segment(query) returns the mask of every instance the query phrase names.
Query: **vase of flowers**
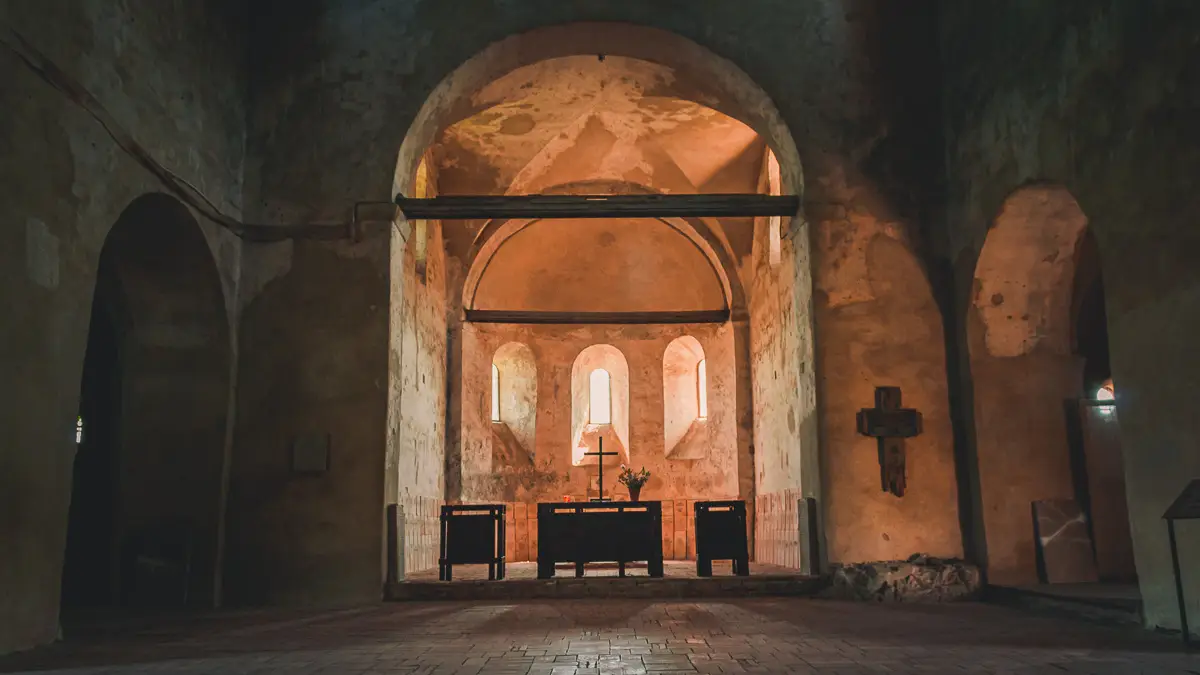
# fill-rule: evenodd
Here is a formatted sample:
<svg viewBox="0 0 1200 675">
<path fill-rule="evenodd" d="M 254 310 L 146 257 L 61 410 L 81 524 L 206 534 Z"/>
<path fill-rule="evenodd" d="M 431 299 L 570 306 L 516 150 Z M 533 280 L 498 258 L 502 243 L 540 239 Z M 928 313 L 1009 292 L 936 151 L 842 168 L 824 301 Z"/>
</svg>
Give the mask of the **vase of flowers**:
<svg viewBox="0 0 1200 675">
<path fill-rule="evenodd" d="M 640 471 L 636 472 L 622 463 L 620 470 L 618 481 L 628 489 L 631 501 L 635 502 L 639 501 L 641 489 L 648 480 L 651 474 L 643 467 Z"/>
</svg>

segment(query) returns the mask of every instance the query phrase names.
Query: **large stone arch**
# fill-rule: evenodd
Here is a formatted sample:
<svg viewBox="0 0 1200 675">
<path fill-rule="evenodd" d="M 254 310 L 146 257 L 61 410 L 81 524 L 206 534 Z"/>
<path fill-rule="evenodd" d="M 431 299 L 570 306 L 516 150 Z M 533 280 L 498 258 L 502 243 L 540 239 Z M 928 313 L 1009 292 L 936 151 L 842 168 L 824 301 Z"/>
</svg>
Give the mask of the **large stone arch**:
<svg viewBox="0 0 1200 675">
<path fill-rule="evenodd" d="M 761 384 L 737 388 L 737 416 L 747 422 L 737 427 L 739 463 L 747 478 L 740 487 L 740 496 L 758 504 L 757 511 L 784 519 L 779 522 L 787 529 L 785 508 L 799 493 L 820 499 L 822 478 L 819 471 L 817 420 L 817 368 L 813 366 L 812 257 L 809 231 L 802 217 L 772 223 L 788 231 L 781 264 L 765 293 L 776 300 L 751 304 L 747 287 L 745 303 L 739 302 L 733 283 L 748 262 L 730 254 L 728 238 L 717 223 L 691 224 L 715 252 L 718 264 L 730 281 L 735 371 Z M 401 144 L 393 178 L 393 193 L 413 194 L 417 170 L 425 152 L 444 130 L 484 109 L 505 103 L 503 88 L 484 91 L 492 83 L 521 68 L 552 59 L 583 55 L 643 60 L 668 74 L 654 95 L 692 101 L 744 124 L 758 134 L 779 160 L 782 194 L 805 195 L 799 150 L 771 97 L 737 66 L 687 38 L 648 26 L 616 23 L 575 23 L 534 29 L 499 40 L 468 59 L 435 87 L 414 118 Z M 471 450 L 448 437 L 447 454 L 447 499 L 459 498 L 452 475 Z M 769 476 L 769 502 L 759 498 L 750 469 L 755 452 L 780 458 L 775 464 L 764 464 L 759 472 Z M 406 242 L 411 226 L 399 213 L 392 239 Z M 790 465 L 806 467 L 802 486 L 799 470 L 775 472 L 775 465 L 786 466 L 790 455 L 799 455 Z M 773 400 L 773 406 L 755 407 L 753 391 Z M 451 326 L 450 363 L 456 360 L 455 328 Z M 752 438 L 752 427 L 769 431 L 760 441 Z M 393 246 L 392 278 L 401 274 Z M 768 368 L 754 365 L 768 353 L 772 361 Z M 753 321 L 754 306 L 771 315 Z M 452 413 L 460 407 L 451 391 L 448 406 Z M 396 444 L 389 441 L 389 467 Z M 794 550 L 788 564 L 799 563 Z M 793 536 L 791 546 L 798 549 L 799 541 Z"/>
<path fill-rule="evenodd" d="M 63 580 L 64 606 L 166 605 L 208 607 L 220 602 L 233 350 L 222 283 L 207 240 L 186 206 L 164 194 L 147 194 L 130 203 L 109 232 L 101 252 L 80 398 L 81 442 L 77 447 Z M 181 577 L 170 595 L 164 595 L 135 561 L 140 557 L 165 561 Z"/>
<path fill-rule="evenodd" d="M 668 88 L 672 96 L 698 102 L 744 123 L 763 137 L 778 156 L 787 193 L 803 196 L 803 178 L 800 156 L 790 132 L 770 97 L 747 74 L 731 62 L 688 39 L 663 30 L 634 24 L 595 22 L 584 22 L 539 28 L 496 41 L 461 65 L 435 87 L 417 114 L 401 144 L 392 192 L 406 194 L 411 190 L 422 155 L 442 130 L 478 111 L 502 101 L 502 92 L 495 101 L 480 95 L 489 84 L 522 67 L 559 57 L 588 54 L 627 57 L 668 67 L 676 77 Z"/>
<path fill-rule="evenodd" d="M 1074 334 L 1072 309 L 1078 251 L 1088 229 L 1088 218 L 1068 189 L 1057 183 L 1035 182 L 1016 189 L 1004 200 L 988 230 L 975 266 L 965 325 L 972 386 L 975 458 L 972 481 L 978 485 L 976 508 L 980 511 L 989 582 L 1004 584 L 1037 583 L 1038 575 L 1031 505 L 1035 500 L 1071 499 L 1075 496 L 1064 401 L 1082 396 L 1083 362 L 1073 351 Z"/>
</svg>

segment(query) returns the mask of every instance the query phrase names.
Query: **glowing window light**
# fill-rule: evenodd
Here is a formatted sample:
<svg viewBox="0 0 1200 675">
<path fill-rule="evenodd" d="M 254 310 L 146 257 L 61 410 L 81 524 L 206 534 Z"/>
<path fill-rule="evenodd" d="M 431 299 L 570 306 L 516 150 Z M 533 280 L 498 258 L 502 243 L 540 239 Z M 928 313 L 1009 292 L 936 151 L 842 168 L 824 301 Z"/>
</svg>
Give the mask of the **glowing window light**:
<svg viewBox="0 0 1200 675">
<path fill-rule="evenodd" d="M 77 416 L 77 422 L 75 428 L 75 440 L 76 444 L 81 444 L 83 437 L 83 421 L 81 416 Z"/>
<path fill-rule="evenodd" d="M 698 403 L 698 419 L 702 420 L 707 419 L 708 415 L 707 380 L 707 372 L 706 359 L 701 359 L 697 365 L 697 381 Z"/>
<path fill-rule="evenodd" d="M 1102 415 L 1107 416 L 1112 414 L 1115 408 L 1115 396 L 1115 392 L 1109 383 L 1097 390 L 1095 394 L 1095 401 L 1106 403 L 1097 407 L 1098 412 Z"/>
<path fill-rule="evenodd" d="M 611 424 L 611 377 L 606 369 L 595 369 L 589 376 L 589 391 L 590 403 L 589 422 L 596 425 Z"/>
<path fill-rule="evenodd" d="M 499 379 L 500 379 L 498 367 L 493 362 L 492 367 L 491 390 L 491 422 L 500 422 L 500 386 Z"/>
</svg>

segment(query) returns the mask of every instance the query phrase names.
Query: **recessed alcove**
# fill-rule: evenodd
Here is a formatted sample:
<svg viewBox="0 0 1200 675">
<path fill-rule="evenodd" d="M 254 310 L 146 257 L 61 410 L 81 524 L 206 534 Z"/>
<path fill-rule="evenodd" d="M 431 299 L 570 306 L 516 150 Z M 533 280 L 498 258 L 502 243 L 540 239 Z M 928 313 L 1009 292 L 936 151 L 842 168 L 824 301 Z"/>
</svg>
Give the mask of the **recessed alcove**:
<svg viewBox="0 0 1200 675">
<path fill-rule="evenodd" d="M 537 366 L 533 352 L 527 345 L 515 341 L 504 345 L 496 351 L 492 364 L 491 403 L 492 447 L 492 468 L 499 471 L 511 468 L 531 468 L 534 463 L 537 417 Z"/>
<path fill-rule="evenodd" d="M 667 460 L 699 460 L 707 456 L 710 442 L 708 421 L 709 417 L 707 363 L 702 345 L 694 336 L 686 335 L 675 339 L 668 346 L 663 356 L 664 438 L 664 450 Z"/>
<path fill-rule="evenodd" d="M 629 462 L 629 369 L 624 355 L 612 345 L 592 345 L 582 351 L 573 363 L 571 375 L 571 464 L 576 467 L 595 466 L 599 456 L 587 454 L 595 452 L 615 453 L 603 458 L 606 466 Z"/>
</svg>

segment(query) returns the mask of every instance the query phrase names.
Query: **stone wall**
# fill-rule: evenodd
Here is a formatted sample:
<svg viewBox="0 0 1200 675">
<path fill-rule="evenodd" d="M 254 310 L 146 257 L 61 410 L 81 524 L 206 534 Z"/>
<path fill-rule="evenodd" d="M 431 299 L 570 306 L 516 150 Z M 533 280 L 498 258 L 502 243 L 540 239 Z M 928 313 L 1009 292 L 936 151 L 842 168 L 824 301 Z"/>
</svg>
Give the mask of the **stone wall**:
<svg viewBox="0 0 1200 675">
<path fill-rule="evenodd" d="M 798 503 L 804 496 L 800 489 L 789 489 L 781 491 L 758 494 L 754 506 L 755 535 L 754 540 L 753 559 L 754 561 L 799 569 L 803 568 L 801 557 L 812 553 L 802 550 L 803 544 L 800 540 L 800 517 Z"/>
<path fill-rule="evenodd" d="M 432 221 L 409 231 L 407 243 L 397 234 L 393 235 L 391 310 L 391 332 L 389 352 L 388 455 L 384 502 L 421 506 L 416 511 L 406 506 L 406 517 L 421 519 L 423 531 L 427 536 L 428 518 L 437 516 L 437 508 L 444 498 L 446 403 L 447 318 L 445 257 L 441 223 Z M 424 536 L 420 538 L 406 538 L 405 565 L 408 572 L 437 559 L 438 541 Z M 425 235 L 427 256 L 421 272 L 416 262 L 417 238 Z"/>
<path fill-rule="evenodd" d="M 382 574 L 389 325 L 388 259 L 363 259 L 364 251 L 388 250 L 386 233 L 353 245 L 315 242 L 247 246 L 246 261 L 259 262 L 272 255 L 287 255 L 287 271 L 263 285 L 259 293 L 246 300 L 241 322 L 237 425 L 231 478 L 226 571 L 228 599 L 235 604 L 317 604 L 378 599 Z M 298 438 L 328 436 L 330 445 L 329 469 L 317 475 L 297 474 L 291 470 L 291 449 Z"/>
<path fill-rule="evenodd" d="M 55 64 L 67 78 L 91 93 L 118 127 L 129 132 L 157 161 L 195 185 L 231 217 L 241 216 L 245 104 L 245 18 L 241 3 L 219 1 L 123 4 L 86 0 L 3 3 L 0 12 L 5 34 L 0 49 L 0 69 L 5 85 L 0 96 L 0 145 L 3 157 L 0 202 L 0 301 L 7 313 L 0 331 L 0 427 L 6 431 L 0 447 L 0 491 L 7 506 L 0 509 L 0 539 L 18 544 L 0 559 L 0 653 L 51 641 L 58 633 L 59 594 L 74 444 L 70 430 L 77 414 L 88 323 L 100 252 L 108 232 L 128 205 L 143 194 L 164 190 L 163 186 L 118 146 L 94 118 L 32 71 L 12 50 L 18 40 L 10 30 Z M 239 276 L 239 245 L 233 237 L 202 221 L 231 317 Z"/>
<path fill-rule="evenodd" d="M 610 345 L 620 351 L 628 366 L 629 462 L 635 469 L 644 466 L 653 474 L 641 493 L 642 499 L 726 499 L 738 497 L 738 467 L 734 395 L 735 383 L 732 330 L 728 324 L 697 324 L 629 326 L 545 326 L 466 323 L 462 329 L 462 437 L 464 501 L 549 501 L 568 495 L 578 499 L 587 499 L 595 467 L 572 464 L 572 366 L 579 353 L 593 345 Z M 538 386 L 536 432 L 531 467 L 501 467 L 494 464 L 490 415 L 491 362 L 498 349 L 514 341 L 528 346 L 535 356 Z M 709 414 L 707 454 L 703 459 L 672 460 L 666 457 L 664 422 L 663 355 L 670 342 L 687 334 L 698 340 L 708 361 Z M 626 489 L 616 483 L 616 469 L 606 464 L 605 489 L 608 494 L 624 494 Z"/>
<path fill-rule="evenodd" d="M 955 262 L 959 308 L 965 308 L 972 297 L 972 274 L 989 226 L 1009 194 L 1031 180 L 1064 184 L 1082 208 L 1099 248 L 1107 307 L 1111 362 L 1121 423 L 1132 534 L 1148 626 L 1178 627 L 1162 512 L 1188 480 L 1200 474 L 1200 455 L 1194 448 L 1200 429 L 1188 402 L 1200 383 L 1192 336 L 1200 329 L 1200 269 L 1194 263 L 1200 249 L 1194 231 L 1200 204 L 1193 177 L 1200 175 L 1200 153 L 1194 112 L 1200 104 L 1200 47 L 1193 38 L 1200 21 L 1200 5 L 1156 0 L 1136 3 L 943 3 L 941 15 L 948 186 L 944 255 Z M 1200 562 L 1200 543 L 1184 535 L 1179 553 L 1185 570 Z M 1190 613 L 1200 612 L 1200 578 L 1184 579 Z"/>
</svg>

